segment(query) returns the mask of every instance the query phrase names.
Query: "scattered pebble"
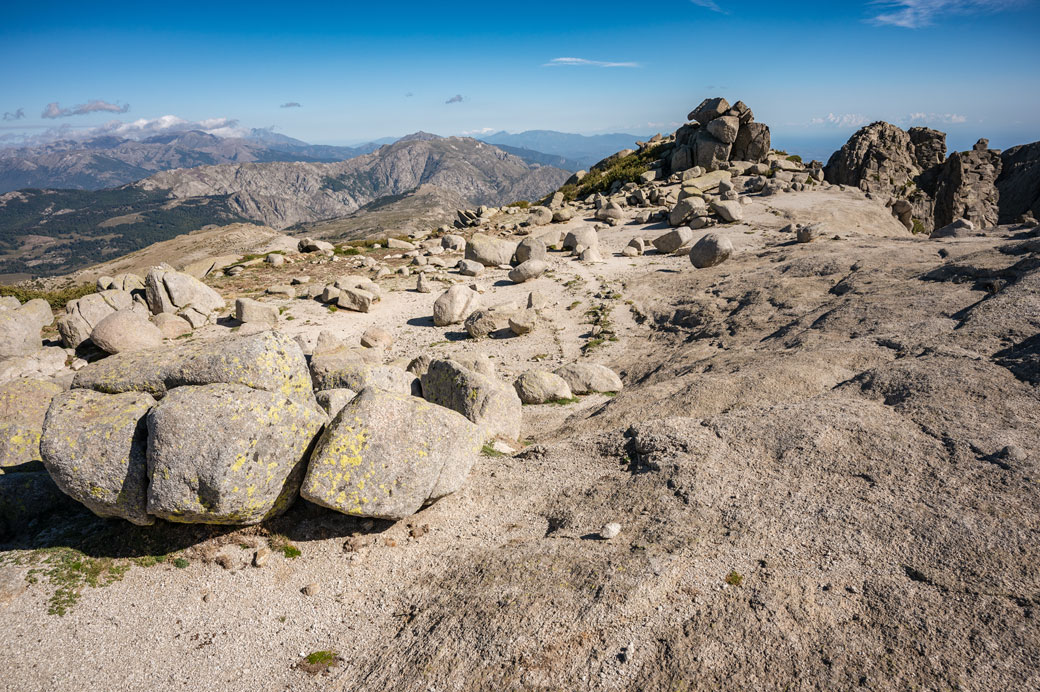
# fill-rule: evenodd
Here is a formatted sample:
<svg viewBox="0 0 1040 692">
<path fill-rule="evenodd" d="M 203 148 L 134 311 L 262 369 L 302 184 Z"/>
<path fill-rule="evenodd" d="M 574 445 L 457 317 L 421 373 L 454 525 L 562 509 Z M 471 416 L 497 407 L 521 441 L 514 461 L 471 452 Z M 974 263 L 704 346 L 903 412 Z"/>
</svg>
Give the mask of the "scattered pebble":
<svg viewBox="0 0 1040 692">
<path fill-rule="evenodd" d="M 312 596 L 317 595 L 320 591 L 320 585 L 317 583 L 310 583 L 305 586 L 301 589 L 301 593 L 307 596 Z"/>
<path fill-rule="evenodd" d="M 613 522 L 603 526 L 599 533 L 602 539 L 608 540 L 612 539 L 619 535 L 622 527 L 619 523 Z"/>
</svg>

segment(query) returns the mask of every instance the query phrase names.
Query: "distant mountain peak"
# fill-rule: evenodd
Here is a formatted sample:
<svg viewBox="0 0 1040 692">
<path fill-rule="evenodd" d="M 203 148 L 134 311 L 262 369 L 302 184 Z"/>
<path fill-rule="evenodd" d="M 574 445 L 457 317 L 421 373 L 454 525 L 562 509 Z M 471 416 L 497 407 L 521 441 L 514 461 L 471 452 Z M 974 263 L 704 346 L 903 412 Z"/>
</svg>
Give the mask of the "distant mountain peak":
<svg viewBox="0 0 1040 692">
<path fill-rule="evenodd" d="M 407 135 L 397 140 L 398 142 L 421 141 L 429 141 L 443 139 L 441 136 L 423 131 L 419 131 L 412 134 Z"/>
</svg>

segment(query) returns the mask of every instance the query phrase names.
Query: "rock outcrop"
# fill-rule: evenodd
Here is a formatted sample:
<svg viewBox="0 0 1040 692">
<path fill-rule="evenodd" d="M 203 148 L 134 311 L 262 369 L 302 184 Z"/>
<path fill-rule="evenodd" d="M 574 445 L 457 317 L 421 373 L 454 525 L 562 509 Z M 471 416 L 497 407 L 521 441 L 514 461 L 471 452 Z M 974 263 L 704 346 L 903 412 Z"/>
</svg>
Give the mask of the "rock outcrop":
<svg viewBox="0 0 1040 692">
<path fill-rule="evenodd" d="M 1023 214 L 1031 213 L 1035 219 L 1040 219 L 1040 141 L 1029 144 L 1012 147 L 1001 153 L 1001 170 L 996 183 L 999 193 L 999 219 L 1001 223 L 1017 223 Z"/>
<path fill-rule="evenodd" d="M 857 131 L 842 148 L 833 154 L 824 169 L 826 180 L 831 183 L 852 186 L 887 199 L 893 213 L 907 229 L 916 232 L 930 232 L 959 218 L 969 219 L 984 229 L 997 225 L 999 192 L 996 183 L 1001 170 L 1001 158 L 998 152 L 989 149 L 987 140 L 980 140 L 972 151 L 955 153 L 946 159 L 946 134 L 929 128 L 915 127 L 907 131 L 885 122 L 876 122 Z"/>
</svg>

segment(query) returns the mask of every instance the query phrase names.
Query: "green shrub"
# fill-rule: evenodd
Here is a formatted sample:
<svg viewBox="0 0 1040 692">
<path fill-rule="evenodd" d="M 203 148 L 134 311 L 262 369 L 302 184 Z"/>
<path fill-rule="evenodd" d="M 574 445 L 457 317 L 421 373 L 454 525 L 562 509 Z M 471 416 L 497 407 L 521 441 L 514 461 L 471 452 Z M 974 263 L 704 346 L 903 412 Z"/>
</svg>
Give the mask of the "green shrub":
<svg viewBox="0 0 1040 692">
<path fill-rule="evenodd" d="M 641 175 L 649 170 L 652 163 L 659 158 L 664 145 L 659 144 L 654 146 L 618 159 L 604 169 L 593 169 L 577 184 L 565 185 L 559 190 L 568 201 L 585 197 L 591 194 L 608 192 L 615 182 L 625 183 L 634 181 Z"/>
<path fill-rule="evenodd" d="M 95 285 L 89 284 L 82 284 L 75 286 L 58 290 L 47 291 L 47 290 L 27 288 L 19 286 L 0 286 L 0 296 L 13 296 L 23 303 L 33 299 L 42 299 L 47 301 L 52 309 L 60 310 L 70 301 L 95 292 Z"/>
<path fill-rule="evenodd" d="M 786 157 L 786 160 L 799 163 L 802 163 L 802 159 L 800 155 L 794 154 L 796 155 L 790 155 Z"/>
<path fill-rule="evenodd" d="M 509 207 L 515 207 L 523 209 L 527 209 L 531 206 L 530 202 L 525 200 L 518 200 L 520 201 L 513 202 L 507 205 Z"/>
</svg>

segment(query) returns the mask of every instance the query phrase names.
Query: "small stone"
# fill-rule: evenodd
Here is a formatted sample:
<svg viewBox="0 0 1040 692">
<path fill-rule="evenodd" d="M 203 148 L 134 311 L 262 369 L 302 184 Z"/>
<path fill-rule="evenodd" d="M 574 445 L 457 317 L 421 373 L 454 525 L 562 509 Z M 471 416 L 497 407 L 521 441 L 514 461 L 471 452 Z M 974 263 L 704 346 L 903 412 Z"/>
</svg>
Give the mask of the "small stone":
<svg viewBox="0 0 1040 692">
<path fill-rule="evenodd" d="M 313 596 L 317 595 L 320 591 L 321 586 L 317 583 L 311 583 L 306 585 L 301 589 L 301 593 L 307 596 Z"/>
<path fill-rule="evenodd" d="M 270 549 L 266 547 L 262 547 L 255 552 L 253 557 L 252 564 L 254 567 L 261 568 L 266 565 L 272 553 Z"/>
<path fill-rule="evenodd" d="M 619 523 L 613 522 L 607 524 L 602 527 L 599 533 L 600 537 L 606 540 L 612 539 L 619 535 L 622 527 Z"/>
<path fill-rule="evenodd" d="M 367 329 L 361 336 L 361 345 L 367 348 L 380 348 L 387 349 L 391 347 L 393 343 L 393 337 L 385 330 L 379 327 L 374 326 Z"/>
</svg>

